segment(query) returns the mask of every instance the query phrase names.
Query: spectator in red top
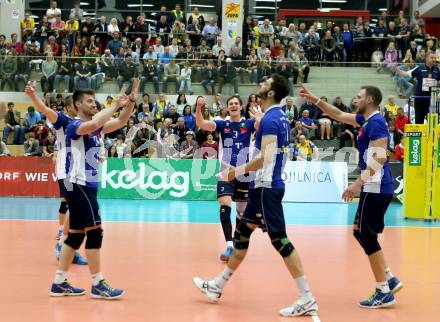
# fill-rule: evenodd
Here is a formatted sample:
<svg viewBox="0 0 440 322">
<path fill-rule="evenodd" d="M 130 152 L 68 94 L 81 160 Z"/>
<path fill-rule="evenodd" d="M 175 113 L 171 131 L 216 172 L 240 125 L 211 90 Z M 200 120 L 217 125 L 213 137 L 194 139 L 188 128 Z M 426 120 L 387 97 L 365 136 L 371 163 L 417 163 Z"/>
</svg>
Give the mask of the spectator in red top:
<svg viewBox="0 0 440 322">
<path fill-rule="evenodd" d="M 284 49 L 281 44 L 281 42 L 279 39 L 275 39 L 274 44 L 274 46 L 270 49 L 271 55 L 272 58 L 275 59 L 284 58 Z"/>
<path fill-rule="evenodd" d="M 207 135 L 207 140 L 201 144 L 203 155 L 203 159 L 217 159 L 218 155 L 218 144 L 214 139 L 213 135 L 211 133 Z"/>
<path fill-rule="evenodd" d="M 403 161 L 404 159 L 404 140 L 403 140 L 395 147 L 395 151 L 394 160 L 399 161 Z"/>
<path fill-rule="evenodd" d="M 45 126 L 45 124 L 43 120 L 41 120 L 37 122 L 37 125 L 34 129 L 34 135 L 37 140 L 42 143 L 45 141 L 49 133 L 49 130 L 47 126 Z"/>
<path fill-rule="evenodd" d="M 407 116 L 405 115 L 404 110 L 403 108 L 399 107 L 397 110 L 397 115 L 395 119 L 394 118 L 394 123 L 397 134 L 398 141 L 400 142 L 404 134 L 404 128 L 406 124 L 409 124 L 409 120 Z"/>
</svg>

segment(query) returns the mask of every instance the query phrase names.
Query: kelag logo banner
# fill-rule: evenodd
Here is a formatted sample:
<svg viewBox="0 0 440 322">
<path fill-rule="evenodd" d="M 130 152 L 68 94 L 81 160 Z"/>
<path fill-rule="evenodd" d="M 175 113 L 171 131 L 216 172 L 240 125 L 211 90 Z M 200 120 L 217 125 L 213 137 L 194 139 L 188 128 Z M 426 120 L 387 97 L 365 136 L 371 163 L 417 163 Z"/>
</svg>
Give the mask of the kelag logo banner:
<svg viewBox="0 0 440 322">
<path fill-rule="evenodd" d="M 216 191 L 218 167 L 219 161 L 215 160 L 193 159 L 195 160 L 151 159 L 118 159 L 110 158 L 100 166 L 99 197 L 104 198 L 135 199 L 171 199 L 194 200 L 216 200 Z"/>
</svg>

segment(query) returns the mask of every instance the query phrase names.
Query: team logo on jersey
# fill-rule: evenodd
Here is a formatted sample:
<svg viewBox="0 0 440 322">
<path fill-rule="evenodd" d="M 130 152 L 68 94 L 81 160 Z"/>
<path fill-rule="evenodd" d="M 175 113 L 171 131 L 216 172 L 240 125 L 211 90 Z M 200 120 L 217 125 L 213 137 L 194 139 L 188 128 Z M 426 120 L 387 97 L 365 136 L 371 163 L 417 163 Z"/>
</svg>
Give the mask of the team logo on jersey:
<svg viewBox="0 0 440 322">
<path fill-rule="evenodd" d="M 229 134 L 231 131 L 231 129 L 227 127 L 224 128 L 224 133 L 227 134 Z"/>
<path fill-rule="evenodd" d="M 246 123 L 242 122 L 240 125 L 240 132 L 241 134 L 245 134 L 249 131 L 248 130 L 246 127 Z"/>
</svg>

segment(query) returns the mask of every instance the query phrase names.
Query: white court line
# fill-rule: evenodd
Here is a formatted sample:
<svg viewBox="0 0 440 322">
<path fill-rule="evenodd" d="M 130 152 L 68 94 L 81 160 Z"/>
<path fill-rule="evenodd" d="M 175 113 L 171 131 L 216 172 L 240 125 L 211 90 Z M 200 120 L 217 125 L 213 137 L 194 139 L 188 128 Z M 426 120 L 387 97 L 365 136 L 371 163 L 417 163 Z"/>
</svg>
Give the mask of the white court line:
<svg viewBox="0 0 440 322">
<path fill-rule="evenodd" d="M 318 315 L 316 315 L 312 316 L 312 318 L 313 322 L 321 322 L 321 321 Z"/>
</svg>

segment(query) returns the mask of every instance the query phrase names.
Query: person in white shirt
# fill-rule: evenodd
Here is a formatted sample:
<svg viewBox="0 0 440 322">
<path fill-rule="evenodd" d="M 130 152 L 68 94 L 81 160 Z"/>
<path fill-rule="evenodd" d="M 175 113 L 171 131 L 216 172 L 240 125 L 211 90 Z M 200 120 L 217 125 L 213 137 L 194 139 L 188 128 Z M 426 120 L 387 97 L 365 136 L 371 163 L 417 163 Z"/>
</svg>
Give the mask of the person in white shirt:
<svg viewBox="0 0 440 322">
<path fill-rule="evenodd" d="M 108 31 L 109 35 L 111 35 L 115 32 L 119 32 L 120 31 L 119 29 L 118 22 L 116 18 L 112 18 L 110 21 L 110 24 L 108 26 Z"/>
<path fill-rule="evenodd" d="M 158 56 L 163 53 L 164 53 L 164 46 L 162 44 L 162 39 L 161 37 L 157 37 L 155 46 L 154 44 L 153 47 L 154 54 L 155 52 L 157 56 Z"/>
<path fill-rule="evenodd" d="M 52 1 L 51 3 L 51 7 L 47 10 L 46 15 L 49 21 L 53 18 L 54 18 L 58 15 L 62 16 L 61 15 L 61 11 L 58 7 L 57 9 L 57 3 L 56 1 Z"/>
<path fill-rule="evenodd" d="M 191 73 L 192 71 L 190 65 L 188 61 L 187 60 L 184 64 L 184 67 L 181 69 L 180 86 L 179 94 L 182 94 L 184 90 L 185 85 L 185 83 L 190 93 L 190 95 L 193 95 L 191 79 Z"/>
</svg>

